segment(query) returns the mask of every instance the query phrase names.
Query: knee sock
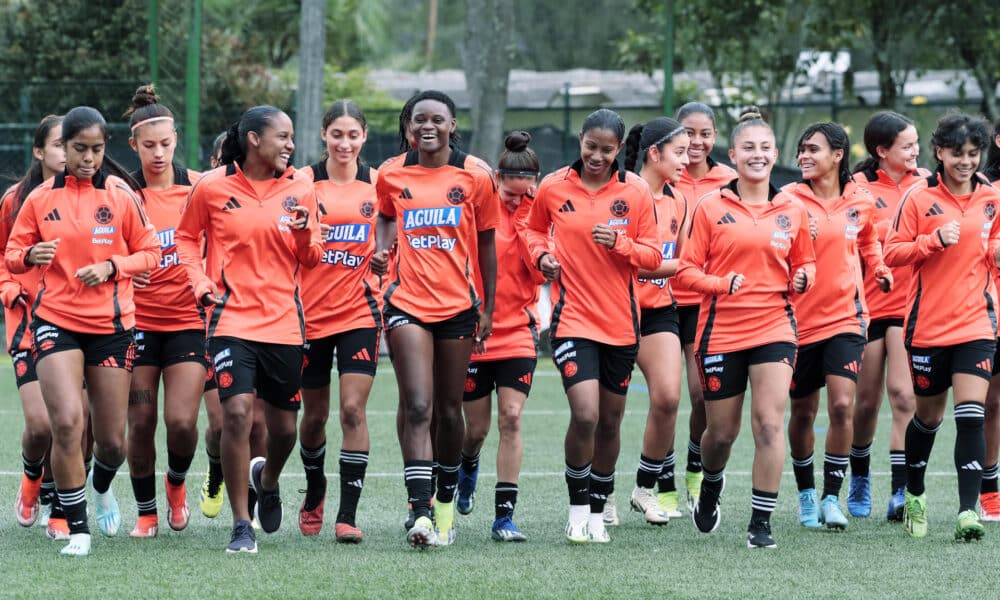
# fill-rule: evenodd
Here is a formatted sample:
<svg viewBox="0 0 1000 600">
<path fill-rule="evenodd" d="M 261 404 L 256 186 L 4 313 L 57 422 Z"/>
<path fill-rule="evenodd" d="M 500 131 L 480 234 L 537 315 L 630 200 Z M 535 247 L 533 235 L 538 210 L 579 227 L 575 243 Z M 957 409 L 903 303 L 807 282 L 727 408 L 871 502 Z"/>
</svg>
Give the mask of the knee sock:
<svg viewBox="0 0 1000 600">
<path fill-rule="evenodd" d="M 980 489 L 980 494 L 993 493 L 997 493 L 1000 489 L 998 489 L 998 474 L 1000 474 L 1000 465 L 996 463 L 984 468 L 982 481 Z"/>
<path fill-rule="evenodd" d="M 469 456 L 462 452 L 461 459 L 461 467 L 462 471 L 468 474 L 475 473 L 479 467 L 480 452 L 477 451 L 474 456 Z"/>
<path fill-rule="evenodd" d="M 208 474 L 209 488 L 209 494 L 213 496 L 217 494 L 220 486 L 224 480 L 220 456 L 214 456 L 206 450 L 209 466 Z"/>
<path fill-rule="evenodd" d="M 518 487 L 516 483 L 497 481 L 495 488 L 495 519 L 498 520 L 505 517 L 513 517 L 514 511 L 517 503 Z"/>
<path fill-rule="evenodd" d="M 131 483 L 136 501 L 138 516 L 157 515 L 156 491 L 155 486 L 155 474 L 143 477 L 131 477 Z"/>
<path fill-rule="evenodd" d="M 907 479 L 907 491 L 914 495 L 921 495 L 925 492 L 924 479 L 928 459 L 933 446 L 935 437 L 940 425 L 931 427 L 923 423 L 915 414 L 906 430 L 905 447 Z"/>
<path fill-rule="evenodd" d="M 798 490 L 799 492 L 809 489 L 815 489 L 815 484 L 813 454 L 809 454 L 807 457 L 799 458 L 792 456 L 793 470 Z"/>
<path fill-rule="evenodd" d="M 694 473 L 702 471 L 702 459 L 700 443 L 689 439 L 688 448 L 686 471 Z"/>
<path fill-rule="evenodd" d="M 662 462 L 650 458 L 644 455 L 640 455 L 636 478 L 636 483 L 637 487 L 649 489 L 653 487 L 661 473 L 663 466 Z"/>
<path fill-rule="evenodd" d="M 58 490 L 59 500 L 68 523 L 69 529 L 71 534 L 90 534 L 88 523 L 85 486 L 78 487 L 65 490 Z"/>
<path fill-rule="evenodd" d="M 848 468 L 849 459 L 847 455 L 839 455 L 826 453 L 824 459 L 824 464 L 823 468 L 824 476 L 824 482 L 823 497 L 830 496 L 839 496 L 840 490 Z"/>
<path fill-rule="evenodd" d="M 704 467 L 704 476 L 699 497 L 699 505 L 713 508 L 718 501 L 721 494 L 724 482 L 724 467 L 717 471 L 713 471 Z"/>
<path fill-rule="evenodd" d="M 415 518 L 431 516 L 430 501 L 432 493 L 431 482 L 432 462 L 423 460 L 404 461 L 404 477 L 408 496 L 408 500 L 412 507 Z"/>
<path fill-rule="evenodd" d="M 893 493 L 897 490 L 905 487 L 907 481 L 906 466 L 906 454 L 904 449 L 890 449 L 891 486 Z"/>
<path fill-rule="evenodd" d="M 870 467 L 871 443 L 864 446 L 858 446 L 852 445 L 850 452 L 850 467 L 852 475 L 859 477 L 867 477 L 870 473 Z"/>
<path fill-rule="evenodd" d="M 340 453 L 339 465 L 340 469 L 340 506 L 336 522 L 354 526 L 357 508 L 362 491 L 370 453 L 366 451 L 349 451 L 342 449 Z"/>
<path fill-rule="evenodd" d="M 43 476 L 44 455 L 36 461 L 31 461 L 22 454 L 23 472 L 28 479 L 32 481 L 36 481 Z"/>
<path fill-rule="evenodd" d="M 662 493 L 667 492 L 672 492 L 676 491 L 675 478 L 675 454 L 671 450 L 664 459 L 662 468 L 657 479 L 658 492 Z M 699 463 L 699 473 L 700 471 L 700 461 Z"/>
<path fill-rule="evenodd" d="M 767 522 L 775 509 L 777 502 L 778 492 L 766 492 L 753 488 L 751 498 L 752 511 L 751 522 Z"/>
<path fill-rule="evenodd" d="M 589 505 L 590 499 L 591 463 L 580 466 L 573 466 L 566 462 L 565 473 L 565 479 L 567 486 L 569 497 L 569 502 L 571 506 L 580 506 Z"/>
<path fill-rule="evenodd" d="M 181 486 L 185 481 L 187 472 L 193 460 L 194 455 L 180 455 L 173 452 L 168 449 L 168 464 L 167 479 L 172 486 Z"/>
<path fill-rule="evenodd" d="M 436 500 L 443 503 L 453 502 L 457 487 L 460 464 L 450 464 L 438 463 L 437 491 Z"/>
<path fill-rule="evenodd" d="M 590 510 L 591 514 L 603 513 L 608 497 L 614 490 L 614 472 L 603 474 L 592 470 L 590 480 Z"/>
<path fill-rule="evenodd" d="M 325 497 L 326 488 L 325 467 L 325 443 L 317 448 L 311 449 L 300 446 L 300 454 L 307 480 L 307 495 L 304 506 L 307 511 L 314 510 Z"/>
<path fill-rule="evenodd" d="M 108 491 L 120 465 L 120 464 L 112 466 L 105 463 L 95 456 L 94 462 L 92 482 L 95 491 L 102 494 Z"/>
<path fill-rule="evenodd" d="M 984 404 L 977 402 L 963 402 L 956 404 L 954 411 L 957 431 L 954 453 L 954 460 L 958 475 L 960 511 L 975 510 L 982 481 L 985 450 L 984 419 Z"/>
</svg>

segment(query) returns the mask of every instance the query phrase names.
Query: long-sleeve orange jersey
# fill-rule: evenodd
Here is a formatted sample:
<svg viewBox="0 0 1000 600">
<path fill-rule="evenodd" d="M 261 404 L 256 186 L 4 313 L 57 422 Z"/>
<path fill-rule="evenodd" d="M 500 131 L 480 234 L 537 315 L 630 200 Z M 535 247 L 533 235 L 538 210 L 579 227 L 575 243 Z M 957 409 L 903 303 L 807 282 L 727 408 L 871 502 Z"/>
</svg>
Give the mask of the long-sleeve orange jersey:
<svg viewBox="0 0 1000 600">
<path fill-rule="evenodd" d="M 637 344 L 639 332 L 639 307 L 635 289 L 638 269 L 653 270 L 662 263 L 662 253 L 653 200 L 647 185 L 637 175 L 619 168 L 605 185 L 595 192 L 585 188 L 580 177 L 582 162 L 578 161 L 571 166 L 564 167 L 546 177 L 541 183 L 528 220 L 527 236 L 532 264 L 536 266 L 544 253 L 552 253 L 561 266 L 561 277 L 552 284 L 551 291 L 554 300 L 550 331 L 553 338 L 577 337 L 617 346 Z M 608 248 L 593 241 L 592 229 L 598 223 L 610 226 L 617 234 L 614 248 Z"/>
<path fill-rule="evenodd" d="M 1000 220 L 996 216 L 1000 192 L 984 179 L 973 178 L 972 194 L 959 197 L 952 194 L 941 180 L 939 173 L 934 173 L 909 189 L 904 196 L 885 244 L 885 260 L 889 266 L 914 265 L 914 275 L 908 294 L 904 341 L 908 347 L 944 347 L 975 340 L 996 338 L 995 286 L 990 275 L 995 253 L 1000 244 Z M 953 220 L 961 224 L 958 244 L 944 248 L 938 229 Z"/>
<path fill-rule="evenodd" d="M 474 264 L 479 232 L 496 228 L 499 217 L 499 203 L 489 166 L 480 159 L 453 148 L 447 165 L 435 169 L 419 166 L 418 152 L 414 150 L 388 160 L 380 167 L 377 188 L 380 215 L 396 221 L 398 248 L 394 277 L 385 294 L 385 301 L 426 323 L 444 321 L 480 304 L 475 288 Z"/>
<path fill-rule="evenodd" d="M 803 345 L 827 339 L 839 334 L 853 333 L 866 337 L 869 319 L 862 279 L 862 270 L 858 257 L 860 253 L 868 272 L 874 276 L 884 276 L 890 272 L 883 262 L 881 245 L 878 240 L 876 225 L 875 200 L 867 190 L 850 181 L 844 187 L 841 197 L 831 201 L 818 200 L 807 182 L 788 184 L 782 189 L 803 203 L 809 216 L 816 220 L 819 234 L 813 242 L 816 259 L 817 281 L 810 293 L 794 296 L 793 304 L 798 327 L 799 344 Z"/>
<path fill-rule="evenodd" d="M 0 301 L 4 306 L 7 348 L 9 352 L 31 349 L 31 337 L 28 333 L 30 315 L 24 306 L 15 302 L 23 293 L 29 306 L 34 300 L 38 291 L 42 268 L 31 269 L 21 274 L 12 274 L 7 268 L 3 258 L 8 240 L 12 231 L 15 219 L 15 196 L 18 189 L 18 184 L 8 189 L 0 199 Z"/>
<path fill-rule="evenodd" d="M 677 258 L 677 242 L 680 231 L 684 224 L 686 214 L 678 211 L 686 209 L 688 204 L 683 195 L 677 190 L 665 184 L 662 196 L 654 201 L 662 250 L 662 260 L 671 260 Z M 644 309 L 659 308 L 671 306 L 675 303 L 675 298 L 672 292 L 673 278 L 661 277 L 653 279 L 639 278 L 637 288 L 640 308 Z"/>
<path fill-rule="evenodd" d="M 486 342 L 486 352 L 472 355 L 473 361 L 492 361 L 516 358 L 534 358 L 537 354 L 539 321 L 537 311 L 540 287 L 545 280 L 541 273 L 531 265 L 526 236 L 527 221 L 534 199 L 525 195 L 514 212 L 501 207 L 499 221 L 495 234 L 495 242 L 497 262 L 497 274 L 492 334 Z M 481 280 L 477 269 L 477 290 L 481 292 Z"/>
<path fill-rule="evenodd" d="M 854 175 L 855 182 L 862 187 L 867 189 L 875 199 L 878 239 L 883 245 L 897 213 L 900 201 L 906 190 L 931 174 L 927 169 L 918 169 L 905 175 L 898 184 L 882 169 L 860 171 Z M 889 293 L 882 293 L 876 279 L 869 271 L 864 274 L 864 287 L 867 304 L 872 319 L 903 318 L 906 312 L 907 298 L 913 270 L 912 265 L 905 265 L 891 268 L 894 281 L 893 288 Z"/>
<path fill-rule="evenodd" d="M 133 174 L 143 189 L 144 208 L 151 223 L 155 227 L 161 250 L 161 257 L 158 267 L 151 271 L 149 286 L 135 289 L 136 326 L 140 331 L 165 332 L 198 329 L 204 329 L 205 324 L 196 300 L 192 293 L 189 278 L 179 259 L 175 243 L 176 230 L 192 186 L 192 181 L 197 181 L 198 173 L 186 170 L 175 164 L 173 185 L 165 189 L 155 190 L 148 188 L 141 170 Z"/>
<path fill-rule="evenodd" d="M 33 244 L 59 239 L 59 245 L 52 263 L 42 271 L 38 295 L 33 306 L 34 316 L 74 332 L 99 334 L 120 333 L 135 327 L 135 309 L 131 276 L 153 269 L 160 261 L 160 246 L 154 229 L 147 219 L 139 199 L 123 180 L 100 171 L 91 179 L 79 179 L 63 172 L 43 183 L 29 195 L 19 213 L 7 245 L 5 262 L 12 274 L 38 268 L 26 264 L 25 259 Z M 75 276 L 80 267 L 111 260 L 117 272 L 112 279 L 91 288 Z"/>
<path fill-rule="evenodd" d="M 707 160 L 709 169 L 702 178 L 693 178 L 686 168 L 673 188 L 680 192 L 680 197 L 684 199 L 685 207 L 678 209 L 681 214 L 690 215 L 694 207 L 702 196 L 720 189 L 729 183 L 737 177 L 736 171 L 727 165 L 719 163 L 709 156 Z M 675 300 L 679 306 L 688 306 L 701 304 L 701 295 L 685 287 L 674 278 L 671 281 L 671 290 Z"/>
<path fill-rule="evenodd" d="M 702 295 L 695 346 L 702 356 L 738 351 L 778 342 L 797 343 L 797 326 L 791 302 L 791 280 L 796 270 L 803 268 L 807 276 L 807 286 L 812 286 L 816 277 L 814 248 L 810 237 L 806 210 L 799 200 L 772 187 L 769 200 L 765 205 L 748 205 L 739 200 L 735 180 L 725 187 L 702 198 L 694 209 L 688 234 L 681 251 L 680 266 L 676 278 L 683 284 Z M 745 275 L 745 280 L 736 294 L 730 294 L 731 272 Z"/>
<path fill-rule="evenodd" d="M 175 237 L 178 254 L 187 272 L 197 300 L 216 289 L 223 305 L 212 307 L 207 333 L 209 337 L 224 336 L 265 343 L 300 345 L 305 341 L 305 324 L 298 283 L 300 266 L 315 267 L 323 253 L 315 191 L 310 181 L 290 167 L 272 180 L 250 182 L 236 163 L 206 172 L 192 190 Z M 310 215 L 305 230 L 292 230 L 288 224 L 299 217 L 291 209 L 297 205 L 305 206 Z M 204 231 L 206 251 L 203 268 L 201 241 Z"/>
<path fill-rule="evenodd" d="M 377 197 L 375 189 L 378 171 L 366 165 L 360 165 L 355 180 L 346 184 L 338 184 L 329 178 L 324 160 L 302 169 L 301 173 L 312 181 L 317 197 L 320 222 L 329 226 L 322 258 L 316 267 L 304 269 L 302 273 L 302 297 L 305 314 L 307 339 L 314 340 L 355 329 L 381 327 L 381 292 L 379 278 L 370 272 L 370 260 L 375 250 L 375 225 L 377 217 Z"/>
</svg>

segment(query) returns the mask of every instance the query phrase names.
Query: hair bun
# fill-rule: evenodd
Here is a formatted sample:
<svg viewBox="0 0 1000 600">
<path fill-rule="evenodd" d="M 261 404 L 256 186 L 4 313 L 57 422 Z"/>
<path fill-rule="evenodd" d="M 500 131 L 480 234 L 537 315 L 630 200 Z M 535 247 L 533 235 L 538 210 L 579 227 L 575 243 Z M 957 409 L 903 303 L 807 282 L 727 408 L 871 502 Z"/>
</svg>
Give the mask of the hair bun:
<svg viewBox="0 0 1000 600">
<path fill-rule="evenodd" d="M 526 131 L 513 131 L 505 137 L 504 144 L 507 151 L 514 152 L 524 152 L 529 146 L 531 139 L 531 135 Z"/>
<path fill-rule="evenodd" d="M 755 105 L 749 105 L 740 112 L 739 119 L 739 123 L 755 120 L 764 120 L 763 118 L 761 109 Z"/>
<path fill-rule="evenodd" d="M 149 84 L 138 87 L 132 98 L 131 103 L 134 110 L 145 106 L 157 104 L 159 103 L 160 97 L 156 92 L 153 84 Z"/>
</svg>

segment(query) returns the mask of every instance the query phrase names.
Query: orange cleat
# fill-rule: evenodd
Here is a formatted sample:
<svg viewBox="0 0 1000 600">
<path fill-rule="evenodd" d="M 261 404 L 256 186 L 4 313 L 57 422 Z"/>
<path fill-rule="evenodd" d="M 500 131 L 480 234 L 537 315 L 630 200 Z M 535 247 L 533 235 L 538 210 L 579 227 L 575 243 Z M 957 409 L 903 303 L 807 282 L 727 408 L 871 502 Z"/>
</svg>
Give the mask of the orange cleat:
<svg viewBox="0 0 1000 600">
<path fill-rule="evenodd" d="M 190 512 L 187 501 L 186 488 L 184 482 L 178 486 L 173 485 L 168 478 L 165 478 L 165 488 L 168 504 L 167 518 L 170 528 L 176 531 L 180 531 L 186 528 L 189 522 Z"/>
<path fill-rule="evenodd" d="M 988 521 L 1000 521 L 1000 493 L 996 492 L 988 492 L 980 495 L 980 504 L 981 520 L 985 522 Z"/>
<path fill-rule="evenodd" d="M 70 533 L 67 518 L 60 518 L 50 517 L 49 521 L 46 528 L 46 536 L 52 540 L 70 540 Z"/>
<path fill-rule="evenodd" d="M 314 536 L 319 534 L 322 528 L 324 513 L 325 497 L 323 497 L 313 510 L 305 510 L 305 501 L 300 509 L 299 518 L 299 528 L 303 535 L 310 536 Z"/>
<path fill-rule="evenodd" d="M 129 535 L 133 538 L 155 538 L 158 532 L 158 516 L 154 514 L 150 515 L 140 515 L 133 529 Z"/>
<path fill-rule="evenodd" d="M 24 474 L 22 474 L 20 486 L 16 497 L 15 504 L 16 517 L 17 521 L 21 526 L 28 527 L 32 526 L 35 522 L 38 516 L 39 509 L 38 502 L 41 484 L 41 477 L 33 481 Z"/>
<path fill-rule="evenodd" d="M 354 544 L 358 544 L 362 542 L 364 537 L 362 531 L 356 527 L 345 523 L 336 523 L 335 530 L 336 539 L 338 543 Z"/>
</svg>

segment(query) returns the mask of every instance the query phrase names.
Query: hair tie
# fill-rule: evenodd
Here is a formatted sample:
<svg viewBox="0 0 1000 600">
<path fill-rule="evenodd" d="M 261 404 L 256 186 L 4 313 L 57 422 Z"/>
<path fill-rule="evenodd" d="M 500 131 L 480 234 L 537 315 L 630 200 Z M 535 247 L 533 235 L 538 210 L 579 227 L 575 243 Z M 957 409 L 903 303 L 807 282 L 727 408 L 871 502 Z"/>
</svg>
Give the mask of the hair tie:
<svg viewBox="0 0 1000 600">
<path fill-rule="evenodd" d="M 520 177 L 538 177 L 540 174 L 540 172 L 535 170 L 527 170 L 505 169 L 502 168 L 497 171 L 499 175 L 507 176 Z"/>
<path fill-rule="evenodd" d="M 174 118 L 170 116 L 156 116 L 140 121 L 130 127 L 133 134 L 140 126 L 154 122 L 161 121 L 165 120 L 174 121 Z"/>
</svg>

